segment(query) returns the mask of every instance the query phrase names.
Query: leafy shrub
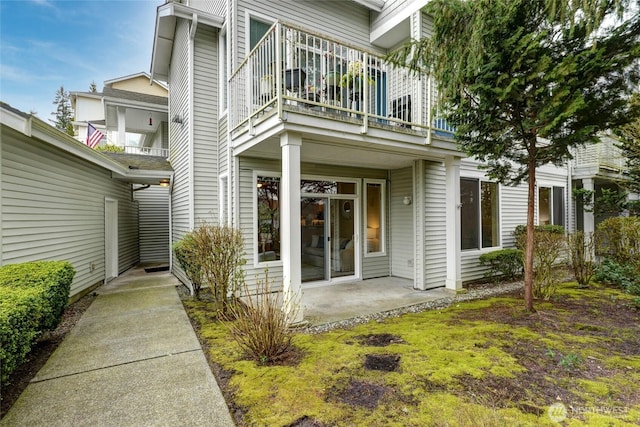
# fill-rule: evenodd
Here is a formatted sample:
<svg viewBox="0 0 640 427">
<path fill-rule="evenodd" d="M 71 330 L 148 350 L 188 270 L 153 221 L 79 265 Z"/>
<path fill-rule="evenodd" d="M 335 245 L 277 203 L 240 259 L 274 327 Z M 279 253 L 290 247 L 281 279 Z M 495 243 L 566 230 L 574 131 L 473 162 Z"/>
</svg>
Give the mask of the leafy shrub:
<svg viewBox="0 0 640 427">
<path fill-rule="evenodd" d="M 247 355 L 258 362 L 270 364 L 275 363 L 287 358 L 291 353 L 293 349 L 292 343 L 293 333 L 289 327 L 295 319 L 297 312 L 293 304 L 290 310 L 283 306 L 282 292 L 274 292 L 266 272 L 264 281 L 259 281 L 255 291 L 252 295 L 245 282 L 243 291 L 244 297 L 231 306 L 227 318 L 227 324 L 234 339 Z"/>
<path fill-rule="evenodd" d="M 179 246 L 179 251 L 183 251 L 187 267 L 197 282 L 210 288 L 214 301 L 216 315 L 223 315 L 229 307 L 229 297 L 233 296 L 244 279 L 242 267 L 245 263 L 242 236 L 238 229 L 222 225 L 213 225 L 203 221 L 198 227 L 186 235 Z"/>
<path fill-rule="evenodd" d="M 202 281 L 202 268 L 197 259 L 195 241 L 191 233 L 187 233 L 182 240 L 180 240 L 174 243 L 173 248 L 176 258 L 178 262 L 192 284 L 194 293 L 196 297 L 199 297 Z"/>
<path fill-rule="evenodd" d="M 575 278 L 579 285 L 583 286 L 587 286 L 590 282 L 595 273 L 596 265 L 593 258 L 594 250 L 594 239 L 592 234 L 585 235 L 583 231 L 578 231 L 567 236 L 567 240 L 569 252 L 570 262 Z"/>
<path fill-rule="evenodd" d="M 640 296 L 640 277 L 636 275 L 634 267 L 629 264 L 621 264 L 611 259 L 605 259 L 596 271 L 595 278 L 600 283 L 615 285 L 632 294 Z"/>
<path fill-rule="evenodd" d="M 44 261 L 7 265 L 0 268 L 0 343 L 0 362 L 2 382 L 5 382 L 11 372 L 24 360 L 36 338 L 45 330 L 53 329 L 58 325 L 68 301 L 70 286 L 76 272 L 69 262 Z"/>
<path fill-rule="evenodd" d="M 485 276 L 490 278 L 495 281 L 500 277 L 509 280 L 521 277 L 523 270 L 523 254 L 522 250 L 516 249 L 502 249 L 482 254 L 479 258 L 480 264 L 484 266 L 489 266 L 490 270 L 485 273 Z"/>
<path fill-rule="evenodd" d="M 75 272 L 71 264 L 64 261 L 39 261 L 16 264 L 11 264 L 0 267 L 0 287 L 25 288 L 37 288 L 41 290 L 43 299 L 42 306 L 42 314 L 40 328 L 44 330 L 51 330 L 56 328 L 68 303 L 70 288 Z"/>
<path fill-rule="evenodd" d="M 612 260 L 622 265 L 631 264 L 640 276 L 640 217 L 612 217 L 603 221 L 598 225 L 596 233 L 597 239 L 596 254 Z"/>
<path fill-rule="evenodd" d="M 103 152 L 118 153 L 124 153 L 125 151 L 124 147 L 119 146 L 112 144 L 107 144 L 105 145 L 99 145 L 94 148 L 97 151 Z"/>
<path fill-rule="evenodd" d="M 0 339 L 1 343 L 0 352 L 1 383 L 5 384 L 8 377 L 26 358 L 34 342 L 43 331 L 38 327 L 42 318 L 41 304 L 41 292 L 37 289 L 14 289 L 3 286 L 0 290 Z"/>
<path fill-rule="evenodd" d="M 565 248 L 564 227 L 555 225 L 546 225 L 534 227 L 534 245 L 533 252 L 534 264 L 533 297 L 548 300 L 555 294 L 560 281 L 553 270 L 555 264 Z M 526 226 L 518 226 L 514 232 L 517 237 L 517 246 L 524 251 L 526 247 Z"/>
</svg>

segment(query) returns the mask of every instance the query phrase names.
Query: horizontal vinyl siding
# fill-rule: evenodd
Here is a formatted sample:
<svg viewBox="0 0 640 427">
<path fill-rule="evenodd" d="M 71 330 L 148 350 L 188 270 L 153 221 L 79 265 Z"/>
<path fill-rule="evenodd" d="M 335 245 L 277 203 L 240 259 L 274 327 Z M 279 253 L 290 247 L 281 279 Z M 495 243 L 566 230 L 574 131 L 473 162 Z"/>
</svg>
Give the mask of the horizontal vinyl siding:
<svg viewBox="0 0 640 427">
<path fill-rule="evenodd" d="M 403 200 L 405 196 L 412 194 L 413 182 L 413 172 L 412 168 L 405 168 L 391 171 L 390 198 L 390 229 L 391 243 L 390 247 L 391 257 L 391 275 L 409 279 L 413 279 L 414 253 L 414 238 L 413 215 L 412 206 L 403 205 Z"/>
<path fill-rule="evenodd" d="M 447 196 L 446 187 L 445 169 L 443 164 L 438 162 L 425 162 L 425 206 L 426 210 L 425 215 L 425 284 L 426 288 L 445 286 L 446 276 L 446 200 Z"/>
<path fill-rule="evenodd" d="M 194 114 L 194 195 L 195 217 L 196 223 L 200 220 L 211 222 L 217 221 L 219 204 L 218 199 L 218 75 L 218 34 L 214 29 L 204 26 L 200 26 L 195 38 L 194 67 L 194 98 L 193 102 Z"/>
<path fill-rule="evenodd" d="M 135 192 L 134 197 L 139 206 L 139 237 L 140 259 L 141 263 L 169 263 L 169 203 L 168 187 L 152 186 Z"/>
<path fill-rule="evenodd" d="M 169 127 L 170 137 L 170 159 L 174 174 L 174 184 L 171 195 L 172 243 L 180 240 L 190 229 L 190 211 L 191 207 L 190 194 L 190 183 L 192 179 L 190 168 L 189 126 L 192 119 L 189 115 L 189 50 L 188 27 L 185 21 L 178 19 L 170 69 L 169 84 L 170 98 L 170 118 L 177 114 L 184 118 L 183 124 L 171 123 Z M 189 282 L 174 256 L 172 263 L 174 273 L 184 284 Z"/>
<path fill-rule="evenodd" d="M 236 40 L 239 55 L 236 59 L 236 66 L 241 62 L 245 55 L 246 43 L 245 17 L 247 11 L 259 14 L 260 17 L 268 17 L 275 20 L 279 18 L 283 20 L 312 30 L 321 34 L 326 34 L 348 43 L 385 53 L 385 52 L 369 44 L 370 30 L 370 14 L 368 9 L 353 2 L 341 1 L 342 2 L 322 1 L 309 2 L 294 0 L 239 0 L 238 5 L 238 40 Z"/>
<path fill-rule="evenodd" d="M 226 15 L 226 4 L 227 0 L 188 0 L 186 3 L 191 7 L 205 12 L 216 16 L 223 17 Z"/>
<path fill-rule="evenodd" d="M 138 262 L 137 229 L 137 203 L 132 201 L 129 184 L 112 180 L 110 172 L 83 160 L 64 153 L 44 143 L 3 128 L 1 148 L 1 169 L 2 247 L 1 264 L 41 260 L 65 260 L 71 262 L 76 272 L 70 294 L 72 296 L 104 280 L 105 270 L 104 262 L 105 196 L 118 200 L 119 212 L 119 272 L 125 270 Z"/>
</svg>

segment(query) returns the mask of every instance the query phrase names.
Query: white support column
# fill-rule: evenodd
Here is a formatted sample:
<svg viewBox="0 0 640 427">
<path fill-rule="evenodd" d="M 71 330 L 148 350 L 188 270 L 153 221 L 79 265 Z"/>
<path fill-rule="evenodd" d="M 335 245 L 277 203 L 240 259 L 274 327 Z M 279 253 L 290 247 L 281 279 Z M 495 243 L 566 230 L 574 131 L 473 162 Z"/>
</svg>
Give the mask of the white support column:
<svg viewBox="0 0 640 427">
<path fill-rule="evenodd" d="M 460 158 L 451 156 L 446 156 L 445 161 L 446 191 L 446 265 L 446 288 L 455 291 L 462 289 L 460 254 L 461 250 L 460 215 Z"/>
<path fill-rule="evenodd" d="M 413 198 L 413 214 L 415 241 L 413 242 L 414 252 L 414 289 L 426 290 L 425 269 L 426 256 L 425 225 L 425 214 L 426 210 L 425 203 L 425 161 L 420 159 L 414 161 L 413 168 L 413 183 L 414 187 Z"/>
<path fill-rule="evenodd" d="M 587 212 L 583 210 L 583 230 L 586 235 L 595 231 L 595 219 L 593 211 L 594 204 L 592 202 L 591 212 Z M 583 190 L 588 190 L 594 192 L 591 201 L 593 202 L 595 201 L 594 180 L 593 178 L 582 179 Z"/>
<path fill-rule="evenodd" d="M 117 107 L 117 112 L 118 134 L 118 145 L 122 146 L 126 146 L 126 107 Z"/>
<path fill-rule="evenodd" d="M 300 198 L 300 154 L 302 141 L 300 135 L 295 133 L 284 133 L 280 139 L 282 158 L 282 176 L 280 188 L 280 209 L 281 259 L 283 263 L 283 309 L 288 310 L 294 309 L 298 311 L 293 322 L 301 322 L 304 317 L 303 308 L 301 302 L 302 297 L 301 282 L 301 257 Z"/>
</svg>

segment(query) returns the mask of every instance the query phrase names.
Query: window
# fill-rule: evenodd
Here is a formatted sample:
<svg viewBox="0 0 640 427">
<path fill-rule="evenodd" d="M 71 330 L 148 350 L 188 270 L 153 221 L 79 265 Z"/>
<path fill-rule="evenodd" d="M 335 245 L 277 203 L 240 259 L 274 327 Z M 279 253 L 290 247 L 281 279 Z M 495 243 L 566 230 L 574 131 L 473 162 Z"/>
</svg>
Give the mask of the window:
<svg viewBox="0 0 640 427">
<path fill-rule="evenodd" d="M 249 40 L 250 44 L 249 46 L 249 50 L 252 50 L 258 43 L 267 32 L 273 24 L 268 22 L 261 21 L 251 17 L 249 21 Z"/>
<path fill-rule="evenodd" d="M 564 187 L 540 187 L 538 191 L 538 221 L 539 225 L 557 225 L 564 226 L 564 213 L 565 209 L 564 204 Z"/>
<path fill-rule="evenodd" d="M 257 209 L 257 242 L 258 262 L 276 261 L 280 259 L 280 220 L 279 216 L 280 212 L 279 199 L 280 181 L 280 177 L 258 175 L 256 181 Z"/>
<path fill-rule="evenodd" d="M 365 181 L 365 213 L 366 241 L 366 247 L 365 254 L 369 255 L 374 254 L 384 254 L 385 250 L 384 234 L 385 190 L 384 181 L 378 181 L 374 182 Z"/>
<path fill-rule="evenodd" d="M 461 210 L 461 249 L 478 249 L 482 248 L 495 247 L 500 245 L 499 233 L 499 207 L 498 184 L 490 182 L 484 182 L 477 179 L 460 178 Z"/>
<path fill-rule="evenodd" d="M 220 34 L 219 41 L 219 63 L 220 85 L 220 111 L 223 112 L 227 110 L 227 102 L 228 92 L 227 83 L 228 78 L 227 69 L 228 66 L 227 61 L 227 37 L 226 28 L 223 29 Z"/>
</svg>

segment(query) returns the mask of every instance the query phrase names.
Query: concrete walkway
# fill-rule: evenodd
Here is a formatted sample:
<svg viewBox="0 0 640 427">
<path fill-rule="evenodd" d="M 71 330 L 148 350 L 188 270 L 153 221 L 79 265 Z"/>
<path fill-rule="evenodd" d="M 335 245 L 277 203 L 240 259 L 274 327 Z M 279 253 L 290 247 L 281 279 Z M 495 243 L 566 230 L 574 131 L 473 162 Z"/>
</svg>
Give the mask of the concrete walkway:
<svg viewBox="0 0 640 427">
<path fill-rule="evenodd" d="M 145 273 L 141 267 L 128 272 L 97 290 L 98 296 L 6 415 L 0 422 L 4 426 L 234 426 L 232 418 L 176 291 L 177 279 L 167 272 Z"/>
</svg>

